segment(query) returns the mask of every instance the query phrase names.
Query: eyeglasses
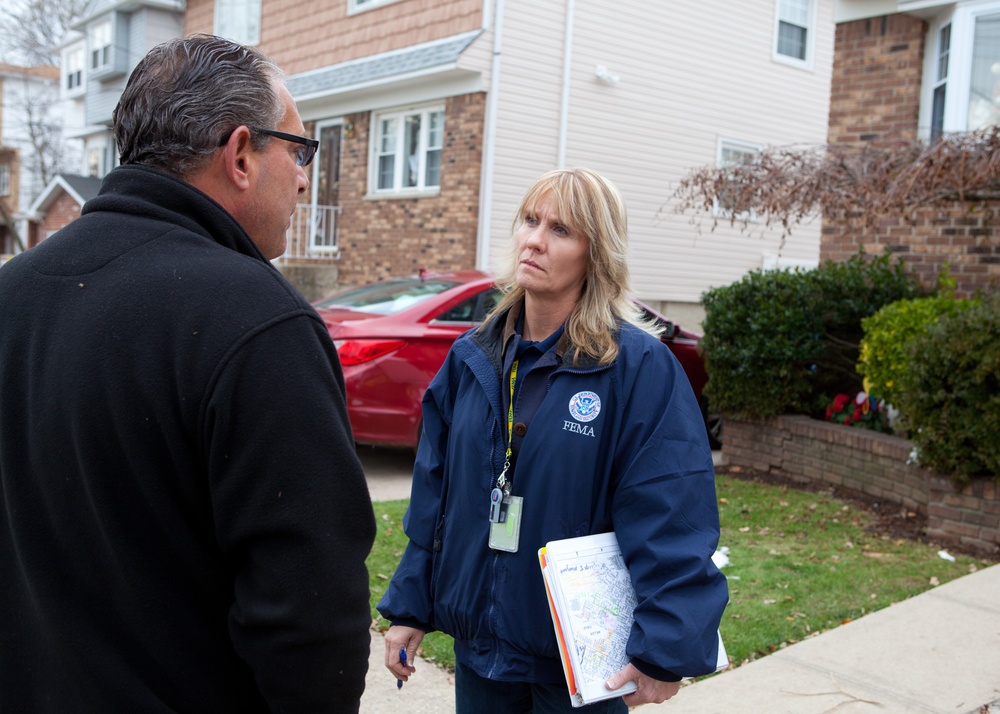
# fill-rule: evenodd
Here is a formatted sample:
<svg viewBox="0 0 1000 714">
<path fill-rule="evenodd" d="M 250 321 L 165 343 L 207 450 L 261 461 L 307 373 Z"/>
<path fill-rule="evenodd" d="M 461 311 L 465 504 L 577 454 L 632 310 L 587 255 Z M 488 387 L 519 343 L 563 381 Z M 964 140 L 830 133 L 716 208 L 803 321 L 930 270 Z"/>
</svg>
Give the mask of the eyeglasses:
<svg viewBox="0 0 1000 714">
<path fill-rule="evenodd" d="M 296 150 L 296 164 L 302 167 L 308 166 L 312 161 L 318 149 L 319 145 L 318 140 L 278 131 L 255 127 L 248 127 L 250 131 L 275 137 L 290 142 L 301 144 L 302 146 Z M 220 147 L 227 143 L 232 134 L 235 129 L 226 133 L 221 139 L 219 143 Z"/>
</svg>

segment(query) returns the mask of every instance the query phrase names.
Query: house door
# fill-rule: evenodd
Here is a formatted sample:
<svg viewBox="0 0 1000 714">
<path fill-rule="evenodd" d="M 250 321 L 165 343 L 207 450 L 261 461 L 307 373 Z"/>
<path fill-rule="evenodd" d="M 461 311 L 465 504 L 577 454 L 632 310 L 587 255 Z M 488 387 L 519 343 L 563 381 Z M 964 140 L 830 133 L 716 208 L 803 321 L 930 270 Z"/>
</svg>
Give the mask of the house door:
<svg viewBox="0 0 1000 714">
<path fill-rule="evenodd" d="M 337 220 L 340 210 L 339 192 L 342 126 L 338 124 L 321 127 L 319 137 L 320 145 L 317 157 L 318 166 L 316 184 L 315 212 L 312 243 L 315 250 L 324 251 L 335 251 L 337 247 Z"/>
</svg>

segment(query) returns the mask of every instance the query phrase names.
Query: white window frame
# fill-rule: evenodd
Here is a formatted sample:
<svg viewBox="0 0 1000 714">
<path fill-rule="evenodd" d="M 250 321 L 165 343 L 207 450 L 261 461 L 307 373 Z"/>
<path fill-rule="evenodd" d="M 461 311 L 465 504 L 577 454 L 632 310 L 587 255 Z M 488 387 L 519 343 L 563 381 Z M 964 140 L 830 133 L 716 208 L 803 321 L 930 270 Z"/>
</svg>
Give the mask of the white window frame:
<svg viewBox="0 0 1000 714">
<path fill-rule="evenodd" d="M 11 165 L 5 163 L 0 165 L 0 196 L 10 196 Z"/>
<path fill-rule="evenodd" d="M 788 0 L 775 0 L 775 14 L 773 32 L 772 57 L 774 61 L 795 67 L 812 70 L 814 65 L 815 43 L 817 24 L 818 5 L 817 0 L 805 0 L 808 7 L 808 18 L 804 26 L 797 19 L 789 17 L 784 11 L 783 5 Z M 779 29 L 782 22 L 804 28 L 806 32 L 805 57 L 799 58 L 784 54 L 779 52 Z"/>
<path fill-rule="evenodd" d="M 359 13 L 366 12 L 375 8 L 399 2 L 401 0 L 348 0 L 348 15 L 353 15 Z"/>
<path fill-rule="evenodd" d="M 444 138 L 445 108 L 442 103 L 424 106 L 373 113 L 370 131 L 369 180 L 369 194 L 375 196 L 392 196 L 435 195 L 440 192 L 440 184 Z M 420 127 L 416 152 L 412 157 L 417 159 L 417 165 L 410 169 L 416 174 L 416 184 L 411 186 L 405 185 L 404 169 L 410 168 L 410 162 L 396 159 L 401 157 L 405 146 L 406 119 L 413 116 L 420 116 Z M 428 156 L 434 151 L 438 152 L 438 184 L 427 185 Z M 382 175 L 382 157 L 394 157 L 392 164 L 392 186 L 380 187 Z M 440 123 L 435 133 L 436 137 L 431 136 L 431 119 L 434 114 L 440 118 Z M 387 136 L 383 131 L 387 122 L 394 122 L 391 136 Z"/>
<path fill-rule="evenodd" d="M 746 155 L 753 155 L 758 154 L 763 150 L 761 145 L 745 141 L 719 137 L 717 143 L 716 166 L 721 168 L 734 163 L 723 158 L 726 150 L 734 151 Z M 758 217 L 755 211 L 734 213 L 720 205 L 717 196 L 713 201 L 713 212 L 716 217 L 728 219 L 733 218 L 738 221 L 757 222 Z"/>
<path fill-rule="evenodd" d="M 245 45 L 255 46 L 260 44 L 262 0 L 216 0 L 215 4 L 214 25 L 214 33 L 220 36 Z"/>
<path fill-rule="evenodd" d="M 66 49 L 63 54 L 62 69 L 62 81 L 61 88 L 64 96 L 70 97 L 79 96 L 84 93 L 84 84 L 86 76 L 87 59 L 88 55 L 86 43 L 78 43 Z"/>
<path fill-rule="evenodd" d="M 969 104 L 976 23 L 977 19 L 984 16 L 1000 15 L 1000 1 L 992 2 L 961 2 L 934 18 L 928 23 L 919 124 L 921 138 L 927 139 L 931 137 L 934 89 L 944 85 L 945 99 L 942 126 L 942 133 L 967 132 L 969 123 Z M 940 32 L 943 27 L 951 24 L 947 77 L 940 81 L 938 75 L 938 61 L 940 54 Z"/>
<path fill-rule="evenodd" d="M 87 42 L 86 67 L 90 72 L 99 72 L 113 66 L 113 53 L 115 38 L 113 17 L 108 16 L 88 27 L 87 32 Z M 105 29 L 107 37 L 103 37 Z"/>
</svg>

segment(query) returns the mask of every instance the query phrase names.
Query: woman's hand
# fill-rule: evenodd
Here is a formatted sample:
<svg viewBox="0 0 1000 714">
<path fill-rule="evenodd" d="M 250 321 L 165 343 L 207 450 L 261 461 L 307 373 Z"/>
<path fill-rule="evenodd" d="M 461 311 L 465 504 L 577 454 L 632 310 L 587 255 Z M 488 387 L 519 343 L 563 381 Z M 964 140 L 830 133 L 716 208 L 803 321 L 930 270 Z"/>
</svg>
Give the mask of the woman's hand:
<svg viewBox="0 0 1000 714">
<path fill-rule="evenodd" d="M 648 703 L 661 703 L 669 699 L 679 691 L 680 683 L 659 681 L 644 674 L 629 663 L 627 666 L 607 680 L 606 686 L 611 690 L 619 688 L 629 681 L 635 681 L 639 687 L 636 691 L 623 697 L 624 703 L 630 707 Z"/>
<path fill-rule="evenodd" d="M 417 649 L 425 634 L 423 630 L 416 628 L 401 626 L 391 626 L 384 637 L 386 647 L 385 660 L 385 665 L 397 680 L 408 681 L 409 676 L 415 672 L 413 664 Z M 401 648 L 406 650 L 406 664 L 401 663 L 400 654 Z"/>
</svg>

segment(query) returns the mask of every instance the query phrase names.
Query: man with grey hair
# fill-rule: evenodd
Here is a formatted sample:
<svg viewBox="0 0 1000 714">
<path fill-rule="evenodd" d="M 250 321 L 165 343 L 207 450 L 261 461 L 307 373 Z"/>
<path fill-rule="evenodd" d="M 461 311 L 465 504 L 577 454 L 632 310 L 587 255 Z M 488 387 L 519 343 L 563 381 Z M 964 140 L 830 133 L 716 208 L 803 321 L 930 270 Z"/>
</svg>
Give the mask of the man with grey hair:
<svg viewBox="0 0 1000 714">
<path fill-rule="evenodd" d="M 268 261 L 283 253 L 291 212 L 309 183 L 305 171 L 316 150 L 273 63 L 255 50 L 203 34 L 156 46 L 136 67 L 114 113 L 113 128 L 122 159 L 77 221 L 0 268 L 0 682 L 0 712 L 357 712 L 368 664 L 370 612 L 366 559 L 376 534 L 372 506 L 347 419 L 343 379 L 335 349 L 319 316 Z"/>
</svg>

